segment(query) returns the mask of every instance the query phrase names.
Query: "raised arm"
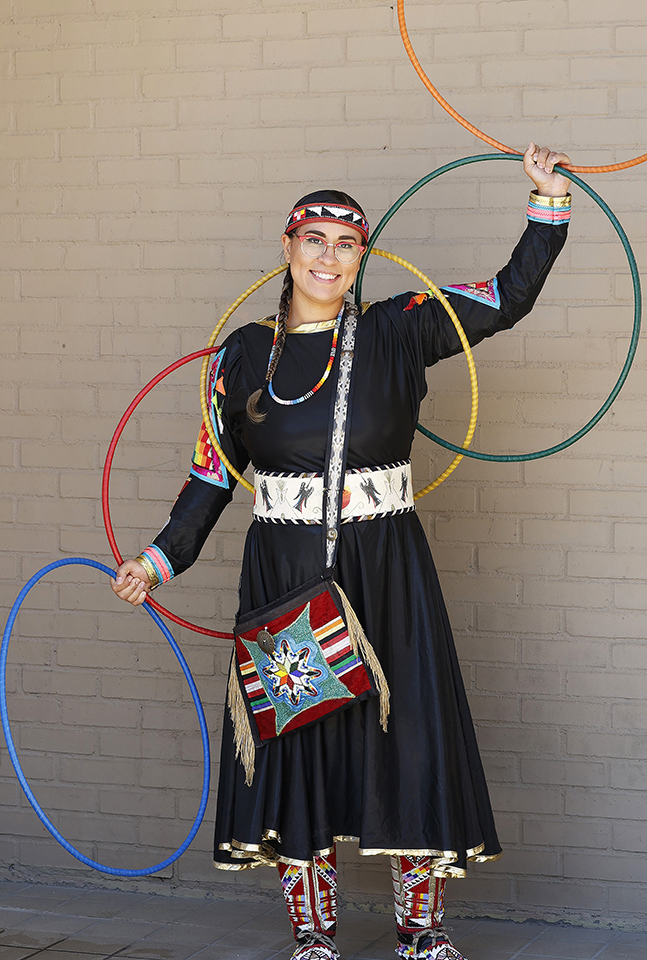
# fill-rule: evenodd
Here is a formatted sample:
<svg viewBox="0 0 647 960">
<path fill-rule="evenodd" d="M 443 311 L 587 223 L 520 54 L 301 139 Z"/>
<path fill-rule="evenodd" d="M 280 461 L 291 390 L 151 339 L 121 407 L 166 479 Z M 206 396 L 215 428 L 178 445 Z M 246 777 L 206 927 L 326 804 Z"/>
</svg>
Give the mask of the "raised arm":
<svg viewBox="0 0 647 960">
<path fill-rule="evenodd" d="M 494 278 L 481 282 L 451 285 L 441 288 L 458 315 L 471 346 L 501 330 L 510 328 L 532 310 L 548 275 L 566 240 L 571 204 L 567 178 L 552 169 L 558 163 L 568 162 L 568 157 L 531 143 L 524 155 L 524 169 L 536 188 L 531 192 L 527 210 L 528 224 L 505 267 Z M 430 295 L 409 293 L 394 299 L 409 322 L 418 320 L 423 356 L 427 366 L 460 352 L 462 348 L 453 324 L 441 304 Z"/>
</svg>

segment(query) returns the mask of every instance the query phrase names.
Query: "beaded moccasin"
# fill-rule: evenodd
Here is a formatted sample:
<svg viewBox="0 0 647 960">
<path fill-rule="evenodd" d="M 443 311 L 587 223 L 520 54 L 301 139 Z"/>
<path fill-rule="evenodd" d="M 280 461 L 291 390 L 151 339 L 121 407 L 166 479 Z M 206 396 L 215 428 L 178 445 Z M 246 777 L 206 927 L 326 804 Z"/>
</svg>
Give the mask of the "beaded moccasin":
<svg viewBox="0 0 647 960">
<path fill-rule="evenodd" d="M 332 938 L 323 933 L 311 932 L 299 937 L 297 942 L 297 946 L 292 955 L 291 960 L 339 960 L 340 954 Z"/>
<path fill-rule="evenodd" d="M 400 957 L 410 960 L 467 960 L 452 943 L 443 927 L 438 927 L 432 930 L 424 930 L 412 937 L 410 943 L 399 942 L 395 952 Z"/>
</svg>

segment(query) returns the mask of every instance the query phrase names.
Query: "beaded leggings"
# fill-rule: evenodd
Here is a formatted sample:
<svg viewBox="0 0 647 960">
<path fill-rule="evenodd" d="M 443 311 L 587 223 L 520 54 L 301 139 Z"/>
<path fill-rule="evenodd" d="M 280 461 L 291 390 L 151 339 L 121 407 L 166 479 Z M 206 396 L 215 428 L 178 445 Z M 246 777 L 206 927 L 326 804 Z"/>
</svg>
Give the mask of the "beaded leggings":
<svg viewBox="0 0 647 960">
<path fill-rule="evenodd" d="M 413 942 L 413 938 L 423 930 L 433 930 L 442 927 L 444 911 L 444 899 L 445 879 L 433 878 L 430 867 L 430 857 L 391 856 L 391 865 L 396 923 L 400 943 L 405 944 Z"/>
<path fill-rule="evenodd" d="M 324 933 L 333 938 L 336 932 L 337 912 L 337 888 L 336 851 L 324 857 L 314 857 L 313 867 L 279 863 L 278 868 L 283 892 L 295 940 L 307 933 Z M 432 877 L 429 857 L 391 856 L 391 865 L 396 923 L 399 941 L 404 944 L 409 943 L 422 930 L 433 930 L 442 926 L 444 910 L 444 890 L 446 880 Z"/>
<path fill-rule="evenodd" d="M 337 886 L 336 851 L 324 857 L 314 857 L 313 866 L 302 866 L 278 863 L 278 866 L 282 889 L 295 939 L 301 938 L 308 933 L 324 933 L 331 937 L 336 934 L 337 912 Z"/>
</svg>

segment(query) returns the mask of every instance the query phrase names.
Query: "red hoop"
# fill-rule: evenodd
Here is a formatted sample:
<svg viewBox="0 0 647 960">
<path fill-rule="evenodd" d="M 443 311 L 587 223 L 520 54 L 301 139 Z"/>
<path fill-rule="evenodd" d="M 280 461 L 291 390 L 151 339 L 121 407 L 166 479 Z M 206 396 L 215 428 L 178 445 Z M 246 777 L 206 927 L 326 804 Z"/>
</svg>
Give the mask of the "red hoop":
<svg viewBox="0 0 647 960">
<path fill-rule="evenodd" d="M 193 353 L 179 359 L 159 373 L 141 390 L 130 404 L 121 418 L 114 433 L 107 452 L 104 466 L 102 482 L 102 507 L 105 529 L 113 556 L 120 566 L 123 561 L 114 534 L 110 513 L 109 488 L 112 464 L 117 444 L 126 425 L 132 414 L 141 401 L 160 381 L 180 367 L 193 360 L 204 357 L 219 350 L 217 345 Z M 233 634 L 213 630 L 193 624 L 174 614 L 152 599 L 149 594 L 146 602 L 156 611 L 178 625 L 207 636 L 225 639 L 233 639 Z"/>
</svg>

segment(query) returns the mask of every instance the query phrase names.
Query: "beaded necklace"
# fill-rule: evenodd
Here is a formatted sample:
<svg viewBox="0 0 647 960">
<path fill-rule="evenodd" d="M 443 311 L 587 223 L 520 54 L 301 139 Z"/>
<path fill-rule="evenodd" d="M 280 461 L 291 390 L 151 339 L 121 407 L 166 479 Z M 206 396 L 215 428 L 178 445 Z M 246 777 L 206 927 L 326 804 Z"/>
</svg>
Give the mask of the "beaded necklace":
<svg viewBox="0 0 647 960">
<path fill-rule="evenodd" d="M 275 394 L 271 379 L 268 383 L 268 391 L 273 400 L 282 405 L 293 405 L 301 403 L 312 397 L 323 385 L 327 379 L 332 368 L 336 352 L 338 338 L 341 322 L 346 304 L 344 302 L 337 316 L 333 333 L 331 349 L 330 355 L 323 375 L 315 386 L 299 398 L 288 400 L 282 399 Z M 270 355 L 268 367 L 271 365 L 275 351 L 279 325 L 277 315 L 275 325 L 274 338 Z"/>
</svg>

